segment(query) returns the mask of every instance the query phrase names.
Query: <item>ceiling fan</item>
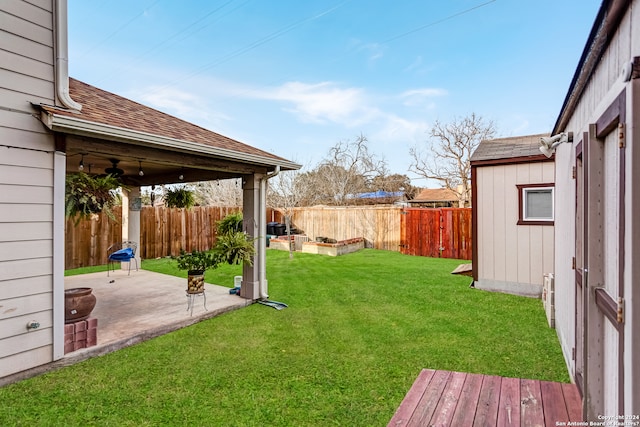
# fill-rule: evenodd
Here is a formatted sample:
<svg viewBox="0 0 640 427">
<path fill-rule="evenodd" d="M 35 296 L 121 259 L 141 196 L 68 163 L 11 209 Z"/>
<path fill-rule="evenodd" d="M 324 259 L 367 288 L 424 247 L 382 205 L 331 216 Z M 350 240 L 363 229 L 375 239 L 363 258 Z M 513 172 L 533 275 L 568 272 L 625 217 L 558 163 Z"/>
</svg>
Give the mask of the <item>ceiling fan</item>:
<svg viewBox="0 0 640 427">
<path fill-rule="evenodd" d="M 112 167 L 106 168 L 105 171 L 108 174 L 115 176 L 116 178 L 121 176 L 125 173 L 124 172 L 123 170 L 117 167 L 120 160 L 116 159 L 110 159 L 108 160 L 112 163 Z"/>
</svg>

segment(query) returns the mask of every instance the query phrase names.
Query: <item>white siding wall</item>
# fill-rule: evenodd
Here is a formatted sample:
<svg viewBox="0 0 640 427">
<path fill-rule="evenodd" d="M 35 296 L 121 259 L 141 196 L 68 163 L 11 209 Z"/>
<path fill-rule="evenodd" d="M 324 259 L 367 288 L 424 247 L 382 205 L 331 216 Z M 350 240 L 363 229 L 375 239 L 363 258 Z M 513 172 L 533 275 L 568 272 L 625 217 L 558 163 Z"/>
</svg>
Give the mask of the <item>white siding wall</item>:
<svg viewBox="0 0 640 427">
<path fill-rule="evenodd" d="M 23 1 L 13 0 L 0 2 L 0 111 L 0 377 L 51 361 L 53 334 L 53 171 L 54 147 L 53 138 L 36 117 L 31 102 L 54 104 L 54 74 L 53 25 L 52 0 Z M 27 333 L 26 324 L 32 320 L 39 322 L 41 328 Z"/>
<path fill-rule="evenodd" d="M 583 132 L 588 132 L 590 123 L 594 123 L 623 89 L 627 89 L 627 126 L 625 215 L 626 219 L 625 230 L 625 345 L 624 355 L 625 365 L 625 413 L 637 415 L 640 411 L 640 367 L 636 360 L 640 355 L 640 342 L 637 338 L 640 333 L 640 297 L 637 284 L 640 280 L 640 231 L 637 219 L 640 206 L 640 174 L 638 166 L 640 159 L 640 136 L 638 132 L 640 125 L 640 81 L 624 82 L 620 79 L 622 65 L 640 54 L 640 1 L 634 0 L 602 59 L 599 63 L 580 99 L 578 106 L 564 130 L 574 132 L 576 142 L 582 138 Z M 557 179 L 556 184 L 556 227 L 558 231 L 555 238 L 556 256 L 556 327 L 568 366 L 573 367 L 574 363 L 571 356 L 571 350 L 575 343 L 574 302 L 574 272 L 566 261 L 574 256 L 575 183 L 571 178 L 570 172 L 575 163 L 575 146 L 563 143 L 556 152 Z M 604 337 L 596 338 L 607 341 L 605 360 L 601 361 L 605 372 L 603 388 L 605 399 L 601 411 L 606 407 L 616 414 L 614 398 L 617 394 L 617 377 L 612 373 L 616 370 L 617 358 L 608 352 L 616 348 L 612 331 L 608 327 Z M 605 270 L 614 270 L 618 259 L 615 254 L 611 256 L 602 255 L 606 265 Z M 608 179 L 617 179 L 617 173 Z M 616 207 L 618 201 L 612 201 Z"/>
<path fill-rule="evenodd" d="M 525 184 L 551 183 L 555 182 L 553 162 L 534 162 L 517 164 L 477 167 L 476 172 L 477 185 L 478 233 L 478 280 L 475 285 L 480 288 L 533 296 L 540 295 L 544 274 L 553 272 L 554 258 L 553 254 L 554 226 L 528 225 L 518 225 L 518 190 L 516 185 Z"/>
</svg>

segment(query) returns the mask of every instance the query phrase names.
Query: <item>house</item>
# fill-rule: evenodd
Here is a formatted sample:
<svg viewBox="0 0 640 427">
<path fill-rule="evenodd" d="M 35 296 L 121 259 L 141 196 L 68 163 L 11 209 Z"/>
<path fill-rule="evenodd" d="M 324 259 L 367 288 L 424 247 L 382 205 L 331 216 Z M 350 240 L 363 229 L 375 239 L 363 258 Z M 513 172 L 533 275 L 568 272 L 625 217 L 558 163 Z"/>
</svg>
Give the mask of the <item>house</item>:
<svg viewBox="0 0 640 427">
<path fill-rule="evenodd" d="M 105 169 L 117 171 L 128 190 L 123 193 L 123 240 L 140 240 L 140 186 L 241 177 L 243 181 L 244 229 L 252 236 L 266 236 L 266 179 L 280 172 L 300 168 L 297 164 L 68 77 L 67 36 L 67 0 L 17 0 L 0 3 L 0 53 L 2 60 L 0 74 L 0 378 L 62 358 L 64 351 L 64 213 L 65 175 L 83 165 L 94 173 L 104 173 Z M 267 297 L 264 240 L 256 239 L 257 256 L 253 265 L 243 267 L 242 296 L 251 300 Z"/>
<path fill-rule="evenodd" d="M 414 198 L 408 201 L 411 207 L 427 207 L 431 208 L 450 207 L 457 207 L 459 203 L 459 195 L 453 190 L 445 188 L 432 189 L 426 188 L 420 191 Z"/>
<path fill-rule="evenodd" d="M 552 135 L 573 132 L 573 143 L 561 143 L 555 150 L 555 264 L 556 329 L 568 368 L 582 394 L 586 420 L 601 421 L 624 415 L 635 418 L 615 418 L 618 422 L 637 418 L 640 411 L 640 288 L 640 223 L 637 216 L 640 211 L 640 49 L 640 0 L 604 0 L 601 6 L 583 51 L 553 130 Z"/>
<path fill-rule="evenodd" d="M 548 135 L 532 135 L 482 141 L 471 156 L 472 198 L 474 202 L 472 208 L 473 276 L 475 288 L 532 296 L 541 296 L 544 274 L 553 273 L 554 261 L 554 162 L 539 151 L 540 137 Z"/>
</svg>

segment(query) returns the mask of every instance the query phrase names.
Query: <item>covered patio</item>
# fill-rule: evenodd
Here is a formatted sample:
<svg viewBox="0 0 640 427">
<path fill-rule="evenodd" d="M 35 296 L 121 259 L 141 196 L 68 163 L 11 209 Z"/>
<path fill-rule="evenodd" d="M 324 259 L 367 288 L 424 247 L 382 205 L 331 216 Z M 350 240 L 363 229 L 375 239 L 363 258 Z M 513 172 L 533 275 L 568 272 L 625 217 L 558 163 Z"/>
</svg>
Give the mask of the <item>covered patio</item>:
<svg viewBox="0 0 640 427">
<path fill-rule="evenodd" d="M 0 378 L 0 386 L 23 380 L 65 366 L 69 366 L 92 357 L 103 355 L 168 333 L 219 315 L 251 305 L 254 301 L 229 293 L 229 287 L 205 283 L 206 311 L 204 305 L 204 298 L 199 295 L 195 298 L 193 312 L 187 310 L 186 279 L 144 270 L 132 270 L 130 275 L 126 269 L 116 269 L 107 275 L 107 271 L 64 277 L 64 289 L 79 288 L 92 288 L 92 292 L 96 297 L 96 304 L 89 318 L 97 319 L 97 344 L 68 353 L 58 360 Z"/>
<path fill-rule="evenodd" d="M 65 289 L 85 287 L 92 288 L 97 301 L 91 316 L 98 320 L 97 345 L 77 350 L 66 354 L 65 359 L 77 360 L 111 352 L 190 325 L 215 316 L 250 305 L 252 301 L 229 293 L 229 288 L 206 283 L 204 295 L 195 296 L 193 311 L 187 310 L 186 279 L 144 270 L 132 271 L 129 276 L 128 271 L 118 269 L 109 273 L 101 272 L 65 277 Z"/>
</svg>

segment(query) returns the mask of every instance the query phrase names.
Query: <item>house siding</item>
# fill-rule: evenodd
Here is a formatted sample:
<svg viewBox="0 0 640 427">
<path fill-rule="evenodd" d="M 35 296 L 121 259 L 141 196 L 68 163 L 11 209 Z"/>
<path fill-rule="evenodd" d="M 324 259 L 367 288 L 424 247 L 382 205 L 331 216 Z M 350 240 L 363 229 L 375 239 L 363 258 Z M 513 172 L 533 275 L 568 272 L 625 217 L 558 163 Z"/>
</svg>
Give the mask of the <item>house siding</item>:
<svg viewBox="0 0 640 427">
<path fill-rule="evenodd" d="M 618 332 L 605 319 L 601 336 L 588 332 L 590 338 L 589 359 L 597 361 L 598 368 L 589 370 L 590 379 L 587 384 L 588 414 L 621 415 L 620 407 L 626 415 L 638 414 L 640 410 L 640 368 L 636 360 L 640 355 L 640 342 L 636 338 L 640 333 L 640 299 L 632 294 L 638 291 L 637 284 L 640 280 L 640 250 L 638 246 L 640 234 L 637 218 L 640 206 L 640 173 L 637 166 L 640 159 L 640 137 L 638 133 L 640 112 L 640 78 L 625 82 L 621 79 L 622 66 L 640 54 L 640 3 L 632 0 L 621 22 L 602 57 L 593 71 L 576 107 L 563 130 L 574 132 L 577 142 L 583 140 L 582 136 L 622 92 L 626 90 L 626 134 L 625 197 L 623 207 L 625 223 L 619 225 L 618 216 L 619 202 L 616 192 L 620 185 L 617 146 L 617 132 L 611 132 L 604 143 L 602 170 L 602 203 L 607 206 L 599 220 L 603 220 L 603 243 L 588 241 L 590 253 L 599 257 L 604 279 L 603 283 L 590 283 L 588 287 L 603 286 L 612 296 L 617 297 L 618 276 L 617 272 L 619 256 L 624 256 L 624 323 L 622 328 L 624 335 L 624 378 L 618 376 Z M 575 363 L 571 354 L 576 343 L 575 295 L 575 272 L 566 261 L 575 255 L 575 233 L 576 201 L 575 184 L 570 172 L 576 164 L 575 145 L 564 144 L 556 151 L 556 166 L 557 172 L 556 193 L 557 208 L 556 229 L 561 231 L 556 234 L 556 329 L 570 372 L 575 375 Z M 616 238 L 620 226 L 624 227 L 624 254 L 619 253 Z M 624 381 L 624 399 L 621 405 L 618 398 L 620 381 Z M 594 270 L 596 266 L 591 263 L 588 270 Z M 603 352 L 595 347 L 602 344 Z M 594 177 L 587 171 L 589 179 Z"/>
<path fill-rule="evenodd" d="M 54 65 L 53 0 L 0 2 L 0 119 L 0 308 L 0 377 L 53 361 L 53 226 L 54 145 L 53 136 L 46 131 L 31 103 L 54 104 Z M 41 323 L 38 329 L 28 332 L 25 325 L 32 320 Z"/>
<path fill-rule="evenodd" d="M 518 225 L 518 190 L 516 185 L 523 184 L 554 183 L 554 168 L 552 162 L 531 162 L 524 163 L 476 167 L 477 189 L 477 200 L 475 204 L 478 216 L 478 277 L 475 285 L 479 288 L 539 297 L 541 293 L 544 274 L 553 272 L 553 255 L 554 227 L 545 225 Z"/>
</svg>

